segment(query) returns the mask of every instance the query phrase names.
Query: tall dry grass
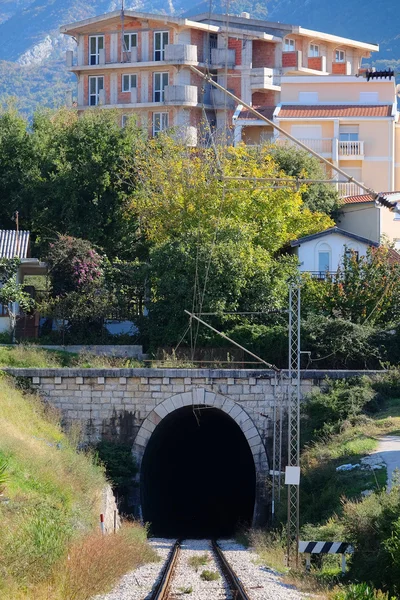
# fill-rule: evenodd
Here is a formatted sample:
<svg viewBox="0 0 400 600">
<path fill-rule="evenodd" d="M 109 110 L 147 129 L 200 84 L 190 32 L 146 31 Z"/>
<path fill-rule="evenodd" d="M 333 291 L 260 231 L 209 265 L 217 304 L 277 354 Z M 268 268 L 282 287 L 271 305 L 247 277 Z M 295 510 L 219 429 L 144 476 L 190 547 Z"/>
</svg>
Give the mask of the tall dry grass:
<svg viewBox="0 0 400 600">
<path fill-rule="evenodd" d="M 96 595 L 105 593 L 111 589 L 121 576 L 146 562 L 158 560 L 157 555 L 147 542 L 146 530 L 138 524 L 125 524 L 117 534 L 104 536 L 97 532 L 91 534 L 73 543 L 64 557 L 55 564 L 51 575 L 46 581 L 30 584 L 24 589 L 9 587 L 5 593 L 13 595 L 0 595 L 1 600 L 66 600 L 89 600 Z"/>
</svg>

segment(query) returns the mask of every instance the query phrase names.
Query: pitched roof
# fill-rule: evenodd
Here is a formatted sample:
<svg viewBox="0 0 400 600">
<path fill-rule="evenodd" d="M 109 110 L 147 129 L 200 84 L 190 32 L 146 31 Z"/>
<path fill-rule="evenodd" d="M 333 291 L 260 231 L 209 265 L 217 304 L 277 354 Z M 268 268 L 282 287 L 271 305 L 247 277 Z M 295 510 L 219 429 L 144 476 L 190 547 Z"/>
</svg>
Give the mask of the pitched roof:
<svg viewBox="0 0 400 600">
<path fill-rule="evenodd" d="M 13 258 L 17 257 L 21 259 L 28 258 L 30 231 L 19 231 L 18 236 L 16 231 L 4 230 L 0 230 L 0 258 Z"/>
<path fill-rule="evenodd" d="M 400 263 L 400 254 L 394 249 L 390 248 L 388 251 L 388 260 L 390 264 L 399 263 Z"/>
<path fill-rule="evenodd" d="M 374 105 L 369 105 L 282 105 L 277 116 L 279 118 L 309 118 L 364 117 L 388 117 L 392 116 L 392 105 Z"/>
<path fill-rule="evenodd" d="M 273 119 L 273 114 L 276 107 L 274 106 L 258 106 L 256 105 L 252 107 L 259 112 L 268 119 L 272 121 Z M 243 108 L 240 113 L 238 118 L 241 119 L 253 120 L 257 120 L 257 116 L 252 113 L 247 109 Z"/>
<path fill-rule="evenodd" d="M 373 200 L 372 196 L 368 194 L 363 194 L 365 195 L 359 195 L 349 196 L 341 198 L 341 201 L 342 205 L 345 204 L 355 204 L 359 203 L 372 202 Z M 400 202 L 400 192 L 398 191 L 394 191 L 392 192 L 382 192 L 381 196 L 384 196 L 399 195 L 399 200 Z M 394 200 L 396 199 L 391 199 Z"/>
<path fill-rule="evenodd" d="M 371 246 L 378 247 L 379 243 L 363 237 L 344 230 L 336 226 L 330 228 L 323 231 L 300 238 L 296 240 L 291 240 L 291 246 L 296 247 L 306 242 L 326 236 L 333 234 L 339 234 L 347 237 L 364 243 Z"/>
</svg>

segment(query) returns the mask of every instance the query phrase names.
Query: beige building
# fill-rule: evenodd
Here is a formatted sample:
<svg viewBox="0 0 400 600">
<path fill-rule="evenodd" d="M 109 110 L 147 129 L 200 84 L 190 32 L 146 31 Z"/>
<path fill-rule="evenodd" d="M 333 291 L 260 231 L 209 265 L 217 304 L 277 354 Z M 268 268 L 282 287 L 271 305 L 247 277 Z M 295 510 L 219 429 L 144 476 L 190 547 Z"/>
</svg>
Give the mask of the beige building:
<svg viewBox="0 0 400 600">
<path fill-rule="evenodd" d="M 270 118 L 283 129 L 323 156 L 357 180 L 378 191 L 393 191 L 400 188 L 400 126 L 395 83 L 393 79 L 367 79 L 361 76 L 326 76 L 301 76 L 283 77 L 281 83 L 281 101 L 275 109 L 269 108 Z M 236 127 L 242 134 L 236 133 L 236 139 L 240 138 L 251 139 L 255 144 L 268 137 L 279 143 L 286 143 L 284 136 L 276 133 L 273 128 L 260 120 L 256 122 L 249 112 L 243 110 L 237 113 Z M 353 196 L 362 194 L 363 190 L 353 184 L 338 181 L 338 188 L 342 196 Z M 268 108 L 264 108 L 264 115 L 268 116 Z"/>
</svg>

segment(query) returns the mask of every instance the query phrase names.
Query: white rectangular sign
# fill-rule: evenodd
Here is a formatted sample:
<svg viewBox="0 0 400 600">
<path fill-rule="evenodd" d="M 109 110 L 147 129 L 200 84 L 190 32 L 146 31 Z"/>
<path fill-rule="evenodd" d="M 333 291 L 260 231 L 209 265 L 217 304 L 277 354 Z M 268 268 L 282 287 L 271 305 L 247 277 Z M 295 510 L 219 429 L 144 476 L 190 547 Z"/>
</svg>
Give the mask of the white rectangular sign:
<svg viewBox="0 0 400 600">
<path fill-rule="evenodd" d="M 285 484 L 288 485 L 299 485 L 300 483 L 300 467 L 296 466 L 287 466 L 285 469 Z"/>
</svg>

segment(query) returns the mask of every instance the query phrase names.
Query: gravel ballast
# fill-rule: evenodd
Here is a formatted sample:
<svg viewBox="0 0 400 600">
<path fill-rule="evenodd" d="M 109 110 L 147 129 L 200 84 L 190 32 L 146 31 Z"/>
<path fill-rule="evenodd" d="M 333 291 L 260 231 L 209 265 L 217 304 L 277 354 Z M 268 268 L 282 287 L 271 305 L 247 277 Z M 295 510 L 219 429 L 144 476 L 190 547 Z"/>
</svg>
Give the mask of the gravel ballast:
<svg viewBox="0 0 400 600">
<path fill-rule="evenodd" d="M 149 595 L 156 581 L 161 575 L 162 570 L 173 545 L 176 539 L 154 538 L 148 541 L 160 557 L 159 562 L 148 563 L 125 575 L 111 592 L 104 595 L 96 596 L 94 600 L 145 600 Z"/>
<path fill-rule="evenodd" d="M 193 540 L 187 539 L 182 542 L 174 577 L 171 588 L 171 596 L 188 598 L 191 600 L 211 600 L 230 599 L 231 596 L 224 578 L 217 564 L 211 548 L 211 544 L 210 540 Z M 201 573 L 206 570 L 219 573 L 219 578 L 213 581 L 206 581 L 201 578 Z M 194 557 L 203 557 L 206 554 L 208 558 L 206 564 L 198 566 L 197 569 L 190 565 L 190 560 Z M 187 590 L 186 594 L 183 590 Z"/>
<path fill-rule="evenodd" d="M 289 585 L 284 583 L 278 575 L 264 566 L 257 564 L 257 554 L 251 550 L 238 543 L 233 540 L 219 540 L 218 544 L 223 551 L 227 561 L 233 569 L 245 588 L 251 600 L 301 600 L 309 597 L 301 593 Z"/>
</svg>

